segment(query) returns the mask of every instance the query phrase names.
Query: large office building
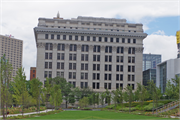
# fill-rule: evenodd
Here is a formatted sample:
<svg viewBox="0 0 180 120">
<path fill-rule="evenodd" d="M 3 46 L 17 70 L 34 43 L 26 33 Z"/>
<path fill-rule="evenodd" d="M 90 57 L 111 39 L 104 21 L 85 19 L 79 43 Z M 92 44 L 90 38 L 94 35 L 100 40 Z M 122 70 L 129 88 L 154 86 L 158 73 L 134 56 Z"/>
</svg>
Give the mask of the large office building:
<svg viewBox="0 0 180 120">
<path fill-rule="evenodd" d="M 18 68 L 22 67 L 22 63 L 23 47 L 23 41 L 15 38 L 10 35 L 0 35 L 0 57 L 2 57 L 5 53 L 6 60 L 7 58 L 12 65 L 13 69 L 12 73 L 12 77 L 15 77 L 16 73 L 16 72 L 18 69 Z"/>
<path fill-rule="evenodd" d="M 148 86 L 148 83 L 151 79 L 156 85 L 156 69 L 151 69 L 150 67 L 150 69 L 143 71 L 143 84 L 144 86 Z"/>
<path fill-rule="evenodd" d="M 177 58 L 180 58 L 180 30 L 176 32 L 177 44 L 178 51 Z"/>
<path fill-rule="evenodd" d="M 171 59 L 163 62 L 157 65 L 156 74 L 156 86 L 161 88 L 161 92 L 164 93 L 165 91 L 167 80 L 169 80 L 173 83 L 171 79 L 175 78 L 176 75 L 180 76 L 180 58 L 175 58 L 177 59 Z"/>
<path fill-rule="evenodd" d="M 156 65 L 160 63 L 161 63 L 161 55 L 155 54 L 143 54 L 143 71 L 150 69 L 156 69 Z"/>
<path fill-rule="evenodd" d="M 66 78 L 66 80 L 72 84 L 76 87 L 84 88 L 89 87 L 96 91 L 104 91 L 105 89 L 114 90 L 120 87 L 124 88 L 128 85 L 132 86 L 133 89 L 136 89 L 136 83 L 138 82 L 142 83 L 142 67 L 143 45 L 143 39 L 148 35 L 142 31 L 142 24 L 137 24 L 127 23 L 125 19 L 104 18 L 88 17 L 79 17 L 70 19 L 66 19 L 60 18 L 58 14 L 57 17 L 52 19 L 46 18 L 39 18 L 38 26 L 34 28 L 35 37 L 37 48 L 37 57 L 36 76 L 44 83 L 47 77 L 53 77 L 60 76 Z"/>
</svg>

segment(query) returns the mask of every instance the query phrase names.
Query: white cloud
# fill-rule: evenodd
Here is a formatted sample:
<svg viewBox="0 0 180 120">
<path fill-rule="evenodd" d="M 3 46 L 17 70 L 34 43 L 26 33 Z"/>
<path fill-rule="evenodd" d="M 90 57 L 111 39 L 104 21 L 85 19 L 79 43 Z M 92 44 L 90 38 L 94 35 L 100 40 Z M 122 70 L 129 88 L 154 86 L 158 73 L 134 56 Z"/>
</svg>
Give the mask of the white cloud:
<svg viewBox="0 0 180 120">
<path fill-rule="evenodd" d="M 154 32 L 151 34 L 156 35 L 165 35 L 165 32 L 161 30 L 156 31 L 158 32 Z"/>
<path fill-rule="evenodd" d="M 176 41 L 176 37 L 174 36 L 159 35 L 151 34 L 152 35 L 148 35 L 147 38 L 144 39 L 143 43 L 144 49 L 144 53 L 148 54 L 149 53 L 154 54 L 158 54 L 162 55 L 162 61 L 168 60 L 169 59 L 176 58 L 177 54 L 177 48 Z"/>
<path fill-rule="evenodd" d="M 58 11 L 60 12 L 60 16 L 66 19 L 76 18 L 78 16 L 85 16 L 102 17 L 113 18 L 120 15 L 120 18 L 124 18 L 134 23 L 144 23 L 143 30 L 149 30 L 148 23 L 157 17 L 170 16 L 178 16 L 178 7 L 179 5 L 177 0 L 173 0 L 164 2 L 152 0 L 150 1 L 145 0 L 141 1 L 133 1 L 125 0 L 127 1 L 117 0 L 112 1 L 108 0 L 103 0 L 99 1 L 95 0 L 82 0 L 71 2 L 74 0 L 69 1 L 55 0 L 51 1 L 47 0 L 32 0 L 28 2 L 25 0 L 20 1 L 9 2 L 2 0 L 1 4 L 0 25 L 1 29 L 0 34 L 4 35 L 7 34 L 11 34 L 17 38 L 23 40 L 24 44 L 23 51 L 23 66 L 25 67 L 25 71 L 28 79 L 29 79 L 30 67 L 36 66 L 36 47 L 34 35 L 33 28 L 37 26 L 39 17 L 51 18 L 55 17 Z M 165 43 L 161 43 L 162 41 L 162 34 L 160 35 L 150 35 L 146 38 L 144 43 L 145 51 L 153 53 L 164 53 L 164 48 L 161 44 L 169 45 L 169 41 L 163 41 Z M 166 52 L 168 54 L 170 58 L 172 54 L 170 52 Z M 160 45 L 158 46 L 154 45 L 155 41 Z M 161 42 L 157 42 L 157 39 L 160 40 Z M 169 36 L 164 36 L 165 38 Z M 169 57 L 164 57 L 167 58 Z"/>
</svg>

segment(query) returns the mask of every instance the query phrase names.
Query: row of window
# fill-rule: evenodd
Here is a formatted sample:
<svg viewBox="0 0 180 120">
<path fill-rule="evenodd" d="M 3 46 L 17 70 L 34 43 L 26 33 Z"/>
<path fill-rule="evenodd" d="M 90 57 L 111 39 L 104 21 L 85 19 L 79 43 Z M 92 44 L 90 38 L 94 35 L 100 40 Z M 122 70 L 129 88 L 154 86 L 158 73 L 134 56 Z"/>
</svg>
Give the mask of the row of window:
<svg viewBox="0 0 180 120">
<path fill-rule="evenodd" d="M 79 41 L 77 40 L 86 41 L 84 40 L 88 41 L 92 41 L 105 42 L 113 42 L 120 43 L 118 42 L 125 43 L 134 43 L 134 44 L 136 43 L 136 39 L 132 39 L 130 38 L 126 39 L 124 38 L 120 39 L 120 38 L 107 37 L 103 37 L 89 36 L 79 36 L 75 35 L 75 36 L 70 35 L 66 36 L 68 35 L 63 35 L 59 36 L 61 35 L 56 35 L 56 39 L 58 40 L 62 39 L 63 40 L 75 40 Z M 50 37 L 50 39 L 55 39 L 55 35 L 53 34 L 51 34 Z M 49 39 L 49 35 L 47 34 L 45 34 L 45 39 Z"/>
<path fill-rule="evenodd" d="M 57 46 L 57 50 L 61 51 L 65 51 L 65 44 L 60 44 L 60 42 Z M 45 50 L 53 50 L 53 44 L 51 43 L 46 43 L 45 48 Z M 69 49 L 69 51 L 77 51 L 77 45 L 75 44 L 70 44 Z M 87 45 L 82 45 L 81 48 L 81 52 L 88 52 L 89 50 L 89 46 Z M 101 46 L 95 45 L 93 47 L 93 52 L 101 52 Z M 105 53 L 112 53 L 112 46 L 106 46 L 105 49 Z M 128 50 L 128 54 L 135 54 L 135 48 L 133 47 L 129 47 Z M 123 55 L 124 51 L 124 48 L 122 47 L 117 47 L 116 50 L 117 53 L 122 53 Z"/>
<path fill-rule="evenodd" d="M 88 80 L 88 73 L 86 72 L 81 72 L 80 78 L 86 80 Z M 92 79 L 95 80 L 100 80 L 100 73 L 93 73 L 92 76 L 93 74 Z M 112 74 L 104 74 L 104 80 L 106 81 L 107 80 L 111 81 L 112 79 Z M 45 79 L 47 77 L 51 78 L 52 76 L 52 71 L 45 71 L 44 74 Z M 76 72 L 69 72 L 69 79 L 76 79 Z M 123 81 L 123 74 L 116 74 L 116 81 Z M 128 74 L 128 75 L 127 78 L 128 76 L 128 81 L 135 81 L 135 75 Z M 62 77 L 64 77 L 64 72 L 57 71 L 57 76 Z"/>
<path fill-rule="evenodd" d="M 65 54 L 63 53 L 57 53 L 57 60 L 64 60 L 65 58 Z M 88 61 L 88 54 L 81 54 L 81 61 Z M 112 55 L 105 55 L 105 62 L 112 62 Z M 123 56 L 117 56 L 116 58 L 116 62 L 119 63 L 123 63 L 124 59 L 123 61 Z M 76 54 L 69 54 L 69 60 L 73 60 L 76 61 Z M 128 59 L 128 63 L 135 63 L 135 57 L 133 57 L 129 56 Z M 47 53 L 46 51 L 45 55 L 45 59 L 52 59 L 52 53 Z M 93 61 L 100 61 L 100 55 L 93 55 Z"/>
<path fill-rule="evenodd" d="M 45 69 L 52 69 L 52 62 L 45 62 Z M 69 70 L 76 70 L 76 63 L 69 63 Z M 88 70 L 88 63 L 81 63 L 81 70 Z M 93 71 L 100 71 L 100 64 L 93 64 Z M 64 69 L 64 63 L 62 62 L 57 62 L 57 69 Z M 116 71 L 119 72 L 123 72 L 123 65 L 116 65 Z M 109 65 L 105 64 L 105 71 L 112 71 L 112 65 Z M 128 72 L 135 72 L 135 66 L 128 66 Z"/>
</svg>

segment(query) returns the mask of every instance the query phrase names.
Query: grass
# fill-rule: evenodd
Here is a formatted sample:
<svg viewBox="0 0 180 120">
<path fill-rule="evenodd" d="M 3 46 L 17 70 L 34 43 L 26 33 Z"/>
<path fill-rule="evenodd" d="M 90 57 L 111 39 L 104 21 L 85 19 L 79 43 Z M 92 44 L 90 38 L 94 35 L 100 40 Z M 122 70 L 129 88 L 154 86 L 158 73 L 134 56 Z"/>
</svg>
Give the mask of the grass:
<svg viewBox="0 0 180 120">
<path fill-rule="evenodd" d="M 125 113 L 120 113 L 108 111 L 64 111 L 62 112 L 57 114 L 47 115 L 38 117 L 28 118 L 31 119 L 152 119 L 150 120 L 159 119 L 169 119 L 167 118 L 163 118 L 152 116 L 137 115 Z"/>
</svg>

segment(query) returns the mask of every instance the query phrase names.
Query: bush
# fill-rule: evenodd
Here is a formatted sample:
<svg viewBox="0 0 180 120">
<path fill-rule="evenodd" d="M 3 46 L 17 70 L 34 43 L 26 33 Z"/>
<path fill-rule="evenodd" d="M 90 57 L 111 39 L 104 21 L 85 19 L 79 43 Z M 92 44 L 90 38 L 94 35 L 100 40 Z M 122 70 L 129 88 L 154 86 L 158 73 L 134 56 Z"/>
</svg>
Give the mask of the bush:
<svg viewBox="0 0 180 120">
<path fill-rule="evenodd" d="M 81 110 L 93 110 L 90 108 L 86 107 Z"/>
<path fill-rule="evenodd" d="M 122 108 L 118 110 L 122 111 L 120 110 L 127 112 L 129 111 L 129 108 L 125 107 L 127 108 L 124 108 L 122 110 Z M 131 109 L 131 112 L 136 110 L 135 106 L 134 108 L 133 106 Z"/>
<path fill-rule="evenodd" d="M 145 109 L 143 110 L 150 111 L 153 109 L 153 103 L 151 103 L 143 108 Z M 158 103 L 158 107 L 164 105 L 163 103 Z M 154 108 L 157 108 L 155 106 L 155 102 L 154 104 Z"/>
<path fill-rule="evenodd" d="M 113 104 L 111 105 L 106 106 L 107 109 L 112 109 L 116 106 Z"/>
</svg>

